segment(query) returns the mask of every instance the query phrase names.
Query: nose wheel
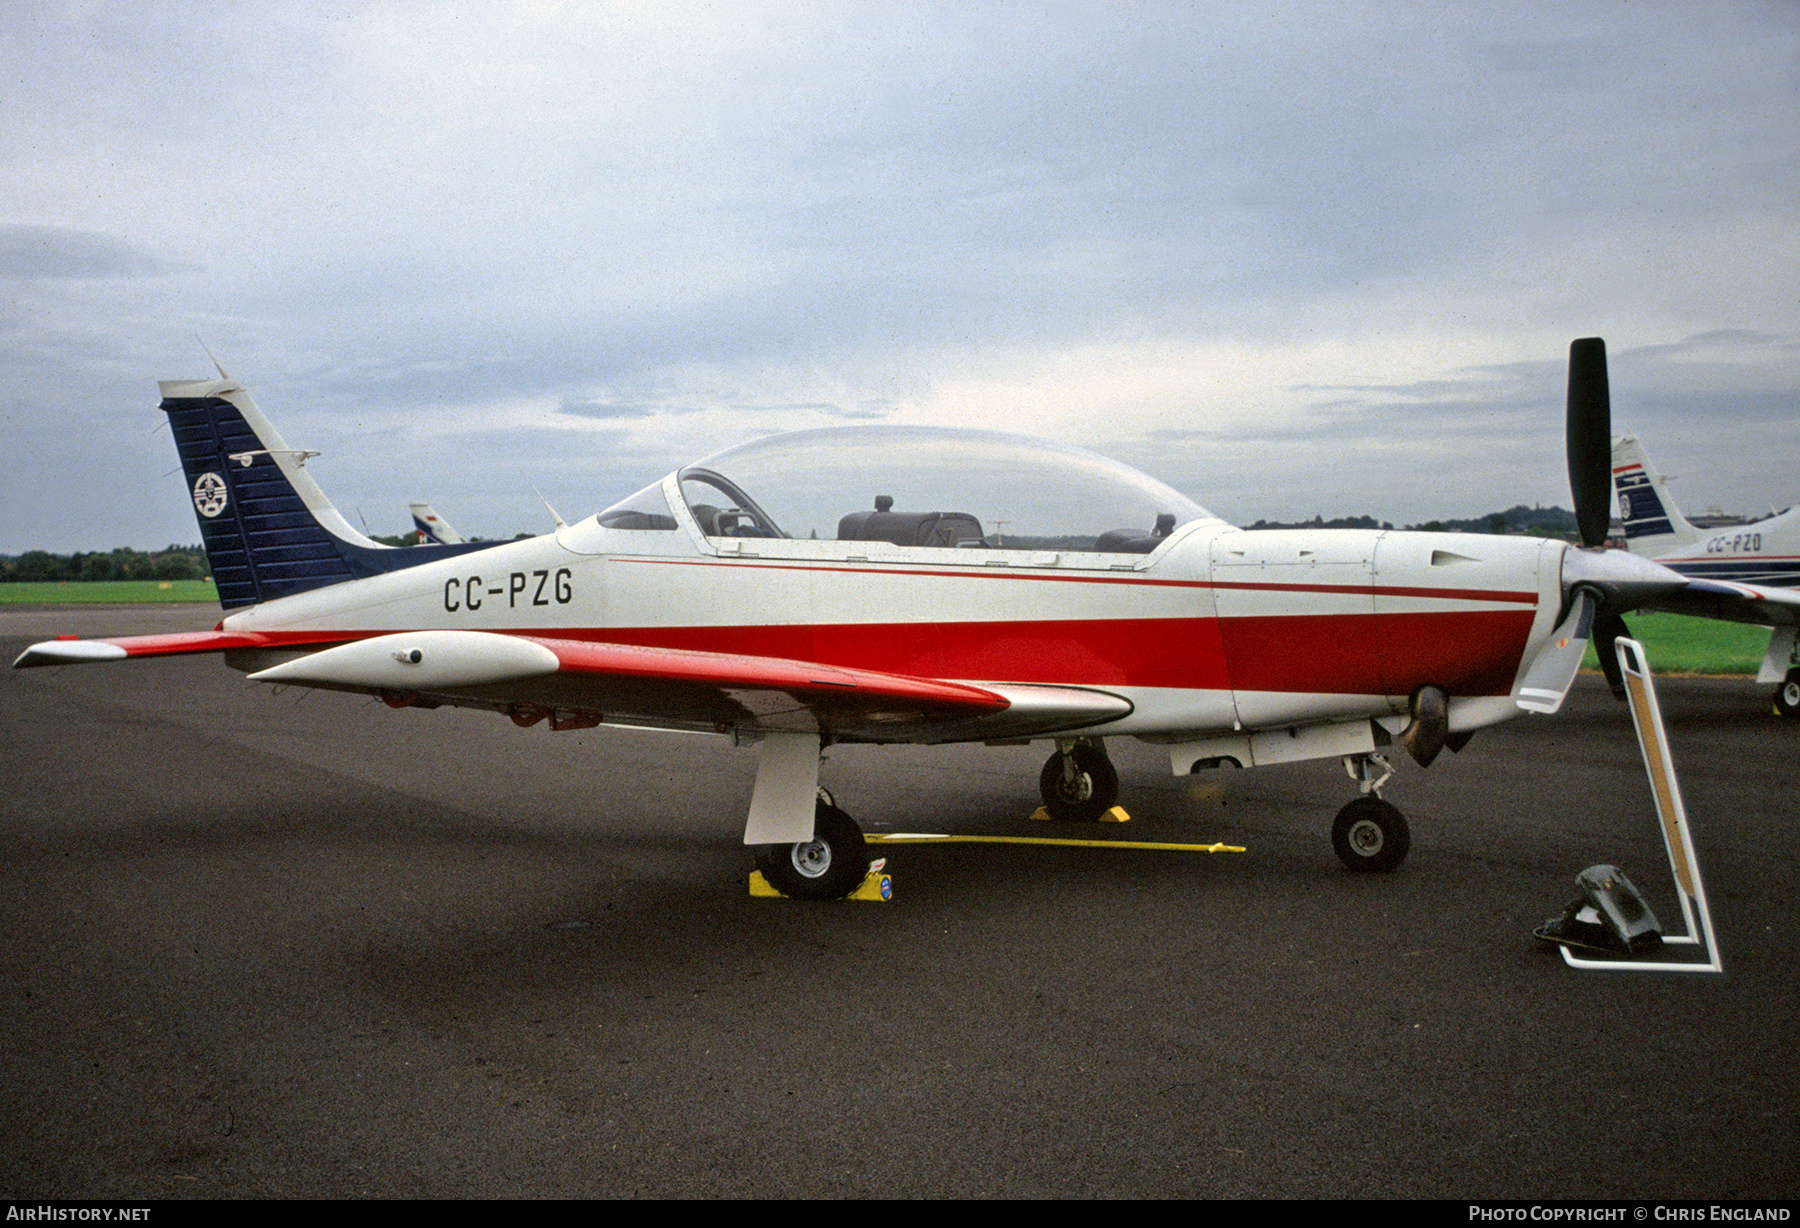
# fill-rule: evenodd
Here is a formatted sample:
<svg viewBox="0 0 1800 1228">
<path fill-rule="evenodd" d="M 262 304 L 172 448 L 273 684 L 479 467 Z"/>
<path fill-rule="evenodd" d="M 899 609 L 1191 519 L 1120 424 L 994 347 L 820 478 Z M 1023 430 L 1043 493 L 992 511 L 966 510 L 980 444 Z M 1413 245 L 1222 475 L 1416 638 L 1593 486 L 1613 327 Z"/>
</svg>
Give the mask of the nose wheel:
<svg viewBox="0 0 1800 1228">
<path fill-rule="evenodd" d="M 1040 790 L 1045 808 L 1054 819 L 1078 822 L 1097 822 L 1117 801 L 1119 788 L 1117 773 L 1101 745 L 1083 740 L 1059 745 L 1059 750 L 1050 756 L 1040 774 Z"/>
<path fill-rule="evenodd" d="M 1347 869 L 1360 872 L 1388 872 L 1400 865 L 1410 850 L 1410 832 L 1408 822 L 1397 808 L 1378 797 L 1370 795 L 1355 798 L 1339 812 L 1333 825 L 1332 838 L 1334 850 Z"/>
</svg>

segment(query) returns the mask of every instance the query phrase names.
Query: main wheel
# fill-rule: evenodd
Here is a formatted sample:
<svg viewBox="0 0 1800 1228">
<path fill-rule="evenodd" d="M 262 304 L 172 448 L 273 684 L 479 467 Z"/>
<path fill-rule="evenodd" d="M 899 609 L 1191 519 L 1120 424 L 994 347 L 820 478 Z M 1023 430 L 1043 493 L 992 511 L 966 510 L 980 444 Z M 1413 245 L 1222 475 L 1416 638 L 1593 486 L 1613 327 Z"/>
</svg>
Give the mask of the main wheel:
<svg viewBox="0 0 1800 1228">
<path fill-rule="evenodd" d="M 1774 694 L 1773 700 L 1775 711 L 1786 719 L 1800 719 L 1800 667 L 1789 670 L 1781 686 Z"/>
<path fill-rule="evenodd" d="M 1118 795 L 1118 779 L 1116 771 L 1103 750 L 1096 746 L 1078 744 L 1066 755 L 1060 750 L 1049 757 L 1040 775 L 1040 791 L 1046 809 L 1053 818 L 1066 821 L 1096 822 L 1116 803 Z"/>
<path fill-rule="evenodd" d="M 758 846 L 755 856 L 756 865 L 773 887 L 789 897 L 821 900 L 840 899 L 856 889 L 868 872 L 869 862 L 866 843 L 858 826 L 847 814 L 822 800 L 816 802 L 814 839 L 802 843 Z"/>
<path fill-rule="evenodd" d="M 1355 798 L 1339 812 L 1333 825 L 1332 840 L 1335 853 L 1349 870 L 1364 872 L 1388 872 L 1400 865 L 1410 850 L 1410 832 L 1406 819 L 1396 807 L 1372 795 Z"/>
</svg>

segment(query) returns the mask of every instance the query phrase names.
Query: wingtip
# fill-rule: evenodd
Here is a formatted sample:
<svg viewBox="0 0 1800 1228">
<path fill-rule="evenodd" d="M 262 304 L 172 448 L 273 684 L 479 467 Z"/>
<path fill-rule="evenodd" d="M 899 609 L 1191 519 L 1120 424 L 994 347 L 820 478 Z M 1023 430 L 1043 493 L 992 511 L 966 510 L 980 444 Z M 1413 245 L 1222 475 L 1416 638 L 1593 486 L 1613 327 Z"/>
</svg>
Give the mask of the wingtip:
<svg viewBox="0 0 1800 1228">
<path fill-rule="evenodd" d="M 19 669 L 58 665 L 123 660 L 129 655 L 121 646 L 102 641 L 82 640 L 53 640 L 30 645 L 12 664 L 12 668 Z"/>
</svg>

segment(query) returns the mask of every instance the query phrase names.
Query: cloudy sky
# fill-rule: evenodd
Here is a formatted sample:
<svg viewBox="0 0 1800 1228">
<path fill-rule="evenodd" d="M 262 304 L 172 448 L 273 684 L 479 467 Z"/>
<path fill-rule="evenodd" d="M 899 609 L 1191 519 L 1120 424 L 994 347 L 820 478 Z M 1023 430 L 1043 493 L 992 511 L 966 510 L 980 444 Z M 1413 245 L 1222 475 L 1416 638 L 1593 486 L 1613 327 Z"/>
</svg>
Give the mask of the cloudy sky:
<svg viewBox="0 0 1800 1228">
<path fill-rule="evenodd" d="M 381 534 L 405 528 L 407 502 L 427 498 L 465 531 L 490 536 L 549 527 L 538 491 L 567 518 L 597 510 L 685 460 L 762 433 L 843 422 L 950 423 L 1019 430 L 1086 445 L 1138 464 L 1234 522 L 1368 512 L 1400 523 L 1568 499 L 1559 433 L 1567 341 L 1602 334 L 1611 350 L 1616 425 L 1636 429 L 1689 504 L 1752 512 L 1800 500 L 1800 10 L 1793 3 L 1348 4 L 816 3 L 119 4 L 0 1 L 0 553 L 198 541 L 154 383 L 213 374 L 207 350 L 247 385 L 347 515 Z"/>
</svg>

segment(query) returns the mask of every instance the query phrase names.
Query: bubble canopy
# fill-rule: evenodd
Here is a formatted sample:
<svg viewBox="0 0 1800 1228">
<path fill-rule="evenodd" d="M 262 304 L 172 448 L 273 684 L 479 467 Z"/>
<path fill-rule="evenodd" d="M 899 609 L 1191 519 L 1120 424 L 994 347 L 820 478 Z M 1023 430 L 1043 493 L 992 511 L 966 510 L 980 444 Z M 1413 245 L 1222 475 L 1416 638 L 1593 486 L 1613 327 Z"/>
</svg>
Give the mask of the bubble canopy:
<svg viewBox="0 0 1800 1228">
<path fill-rule="evenodd" d="M 722 450 L 679 472 L 681 493 L 707 536 L 884 540 L 900 545 L 1147 552 L 1182 523 L 1216 518 L 1192 500 L 1129 466 L 1079 448 L 992 431 L 888 425 L 817 429 L 759 439 Z M 599 514 L 600 525 L 613 528 L 662 528 L 665 517 L 646 516 L 654 487 Z"/>
</svg>

